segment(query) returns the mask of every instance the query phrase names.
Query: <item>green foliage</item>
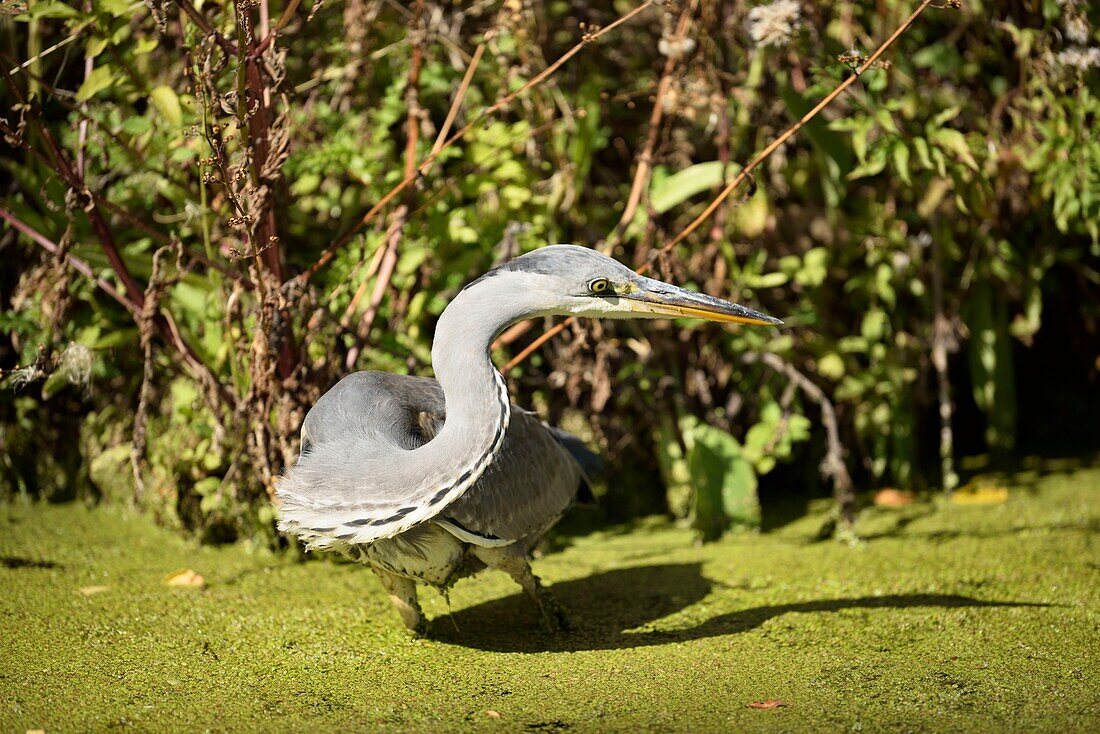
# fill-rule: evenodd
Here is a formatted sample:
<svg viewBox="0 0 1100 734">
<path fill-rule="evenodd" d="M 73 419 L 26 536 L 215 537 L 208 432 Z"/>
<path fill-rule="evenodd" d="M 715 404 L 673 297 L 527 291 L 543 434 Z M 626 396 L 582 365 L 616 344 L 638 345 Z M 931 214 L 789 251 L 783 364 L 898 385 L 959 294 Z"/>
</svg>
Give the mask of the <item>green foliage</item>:
<svg viewBox="0 0 1100 734">
<path fill-rule="evenodd" d="M 758 47 L 747 30 L 749 4 L 704 1 L 690 30 L 692 48 L 659 94 L 659 40 L 676 26 L 676 7 L 657 5 L 583 49 L 556 72 L 487 118 L 480 112 L 528 81 L 581 39 L 580 25 L 605 27 L 629 6 L 542 2 L 461 7 L 426 1 L 423 15 L 440 24 L 421 34 L 404 4 L 350 3 L 297 11 L 265 51 L 257 8 L 203 2 L 193 17 L 173 3 L 106 0 L 83 5 L 39 0 L 0 20 L 0 36 L 21 70 L 4 61 L 5 215 L 6 263 L 0 278 L 0 408 L 12 493 L 47 494 L 50 482 L 84 483 L 86 495 L 132 496 L 165 522 L 216 539 L 245 535 L 272 539 L 270 491 L 281 467 L 293 459 L 303 411 L 336 379 L 354 368 L 429 374 L 432 324 L 460 286 L 502 259 L 548 242 L 613 243 L 623 262 L 652 265 L 656 275 L 759 307 L 784 319 L 784 330 L 723 329 L 686 322 L 587 326 L 587 336 L 570 329 L 509 374 L 515 398 L 552 420 L 583 412 L 611 462 L 608 515 L 665 508 L 710 538 L 733 526 L 759 527 L 758 490 L 825 493 L 834 480 L 818 473 L 832 447 L 819 424 L 823 409 L 835 409 L 840 453 L 859 487 L 939 485 L 937 382 L 946 379 L 952 402 L 977 412 L 972 449 L 1006 455 L 1019 445 L 1023 376 L 1016 362 L 1060 318 L 1095 336 L 1100 230 L 1100 103 L 1097 66 L 1087 63 L 1100 19 L 1087 4 L 1047 2 L 994 21 L 982 5 L 929 9 L 860 80 L 753 172 L 754 195 L 745 184 L 679 247 L 657 254 L 750 159 L 851 73 L 856 40 L 887 37 L 912 7 L 912 2 L 803 6 L 802 33 Z M 431 153 L 478 44 L 486 48 L 449 133 L 466 132 L 368 222 L 367 213 Z M 93 350 L 92 386 L 86 394 L 53 376 L 70 341 Z M 619 224 L 641 160 L 653 167 L 632 220 Z M 34 453 L 29 435 L 66 447 L 57 460 Z M 535 328 L 494 355 L 503 364 L 539 332 Z M 43 241 L 84 265 L 101 284 L 42 247 Z M 653 149 L 646 148 L 653 104 L 662 111 Z M 929 358 L 938 344 L 950 357 L 942 376 Z M 306 281 L 301 278 L 331 247 L 332 259 Z M 135 303 L 147 297 L 158 305 L 149 321 Z M 772 353 L 788 371 L 754 357 Z"/>
</svg>

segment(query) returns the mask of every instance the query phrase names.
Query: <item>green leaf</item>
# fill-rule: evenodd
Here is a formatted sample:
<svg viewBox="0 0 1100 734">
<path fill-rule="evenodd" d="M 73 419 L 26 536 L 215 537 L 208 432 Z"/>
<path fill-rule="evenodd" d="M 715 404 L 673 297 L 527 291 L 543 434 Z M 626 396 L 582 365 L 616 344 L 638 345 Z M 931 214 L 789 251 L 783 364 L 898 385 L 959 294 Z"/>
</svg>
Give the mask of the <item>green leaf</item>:
<svg viewBox="0 0 1100 734">
<path fill-rule="evenodd" d="M 106 64 L 93 68 L 92 72 L 87 76 L 75 95 L 76 100 L 82 102 L 89 100 L 98 93 L 110 87 L 115 82 L 114 71 L 110 65 Z"/>
<path fill-rule="evenodd" d="M 58 370 L 49 375 L 43 384 L 41 391 L 42 399 L 48 400 L 70 384 L 66 378 L 62 371 Z"/>
<path fill-rule="evenodd" d="M 122 122 L 122 129 L 129 134 L 134 135 L 139 135 L 148 132 L 152 127 L 149 118 L 144 116 L 129 116 Z"/>
<path fill-rule="evenodd" d="M 300 175 L 291 183 L 290 188 L 291 192 L 296 196 L 307 196 L 317 191 L 320 186 L 322 180 L 319 174 L 312 172 L 305 172 Z"/>
<path fill-rule="evenodd" d="M 105 13 L 114 17 L 120 17 L 130 14 L 130 8 L 138 4 L 129 0 L 96 0 L 95 5 L 97 11 Z"/>
<path fill-rule="evenodd" d="M 44 2 L 36 2 L 29 5 L 28 13 L 31 18 L 68 18 L 79 17 L 80 13 L 75 9 L 64 3 L 56 0 L 47 0 Z"/>
<path fill-rule="evenodd" d="M 941 128 L 933 132 L 930 136 L 931 141 L 945 151 L 952 152 L 966 165 L 977 172 L 979 167 L 970 149 L 967 141 L 963 133 L 957 130 L 949 128 Z"/>
<path fill-rule="evenodd" d="M 828 379 L 834 380 L 838 380 L 845 374 L 845 365 L 842 357 L 834 351 L 821 357 L 818 362 L 817 369 L 817 373 Z"/>
<path fill-rule="evenodd" d="M 222 480 L 217 477 L 205 477 L 195 482 L 193 487 L 194 491 L 201 496 L 208 497 L 216 493 L 221 485 Z"/>
<path fill-rule="evenodd" d="M 923 167 L 927 170 L 934 168 L 929 153 L 929 147 L 927 141 L 923 138 L 918 137 L 912 140 L 913 147 L 917 154 L 917 157 Z"/>
<path fill-rule="evenodd" d="M 933 117 L 929 123 L 931 128 L 941 128 L 943 125 L 952 120 L 960 114 L 962 107 L 957 105 L 944 110 Z"/>
<path fill-rule="evenodd" d="M 696 505 L 693 525 L 702 532 L 705 539 L 715 539 L 733 525 L 758 527 L 760 523 L 760 507 L 757 495 L 757 478 L 752 466 L 742 454 L 740 445 L 734 437 L 725 431 L 700 423 L 693 431 L 693 445 L 688 463 L 692 481 L 696 491 Z"/>
<path fill-rule="evenodd" d="M 824 122 L 822 118 L 818 116 L 809 121 L 804 128 L 808 137 L 814 146 L 825 154 L 844 171 L 852 166 L 851 153 L 842 136 L 836 134 L 837 128 L 832 128 Z M 791 114 L 792 120 L 802 118 L 815 104 L 816 100 L 810 100 L 796 92 L 790 85 L 783 85 L 780 90 L 781 96 Z"/>
<path fill-rule="evenodd" d="M 160 41 L 156 38 L 141 38 L 135 43 L 133 51 L 135 55 L 142 55 L 147 54 L 160 46 Z"/>
<path fill-rule="evenodd" d="M 858 166 L 849 172 L 847 179 L 852 180 L 873 176 L 878 174 L 885 168 L 887 160 L 885 155 L 876 155 L 866 162 Z"/>
<path fill-rule="evenodd" d="M 182 111 L 178 97 L 173 89 L 162 84 L 150 91 L 150 99 L 156 109 L 172 127 L 180 127 L 182 123 Z"/>
<path fill-rule="evenodd" d="M 865 314 L 861 326 L 861 335 L 868 341 L 877 341 L 883 337 L 886 331 L 888 320 L 887 315 L 882 309 L 870 309 Z"/>
<path fill-rule="evenodd" d="M 86 46 L 85 58 L 96 58 L 107 47 L 107 39 L 99 36 L 93 36 L 88 42 Z"/>
<path fill-rule="evenodd" d="M 813 287 L 821 285 L 827 277 L 829 252 L 825 247 L 816 247 L 807 251 L 803 257 L 799 268 L 794 275 L 796 282 L 803 285 Z"/>
<path fill-rule="evenodd" d="M 852 117 L 850 118 L 841 118 L 830 123 L 829 128 L 836 131 L 850 131 L 852 135 L 851 142 L 858 161 L 863 162 L 866 158 L 870 133 L 874 127 L 874 120 L 869 117 Z"/>
<path fill-rule="evenodd" d="M 810 419 L 802 415 L 797 414 L 793 414 L 789 417 L 788 426 L 788 433 L 792 442 L 801 442 L 809 439 L 812 426 Z"/>
<path fill-rule="evenodd" d="M 650 204 L 657 213 L 664 213 L 699 193 L 716 187 L 725 183 L 724 172 L 730 179 L 739 172 L 740 167 L 734 164 L 724 164 L 718 160 L 693 165 L 667 177 L 660 181 L 654 181 L 650 193 Z"/>
<path fill-rule="evenodd" d="M 752 276 L 746 277 L 745 284 L 749 287 L 763 289 L 782 286 L 788 282 L 789 277 L 786 273 L 780 272 L 773 272 Z"/>
<path fill-rule="evenodd" d="M 909 166 L 910 153 L 908 148 L 904 142 L 899 141 L 893 146 L 892 153 L 894 167 L 898 175 L 904 183 L 911 184 L 911 180 Z"/>
</svg>

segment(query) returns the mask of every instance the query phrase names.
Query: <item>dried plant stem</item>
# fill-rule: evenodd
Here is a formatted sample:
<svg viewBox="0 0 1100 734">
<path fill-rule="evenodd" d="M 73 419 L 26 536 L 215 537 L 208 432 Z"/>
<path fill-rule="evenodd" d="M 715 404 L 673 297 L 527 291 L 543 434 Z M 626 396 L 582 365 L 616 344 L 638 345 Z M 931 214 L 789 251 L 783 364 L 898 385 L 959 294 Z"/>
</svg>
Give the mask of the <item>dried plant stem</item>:
<svg viewBox="0 0 1100 734">
<path fill-rule="evenodd" d="M 66 253 L 65 258 L 69 265 L 75 270 L 93 281 L 97 287 L 135 316 L 140 313 L 140 308 L 135 302 L 119 291 L 109 282 L 95 274 L 94 270 L 84 261 L 70 253 Z M 60 251 L 59 245 L 25 223 L 4 207 L 0 207 L 0 217 L 16 230 L 23 234 L 50 253 L 57 255 Z"/>
<path fill-rule="evenodd" d="M 76 29 L 75 32 L 44 50 L 34 54 L 24 61 L 16 65 L 11 69 L 4 72 L 9 76 L 21 71 L 31 73 L 33 77 L 36 77 L 31 69 L 34 66 L 42 59 L 81 37 L 84 31 L 87 30 L 88 26 L 81 26 Z"/>
<path fill-rule="evenodd" d="M 276 27 L 268 31 L 265 36 L 249 53 L 250 57 L 257 58 L 264 53 L 273 42 L 278 33 L 282 31 L 290 21 L 300 5 L 301 0 L 290 0 L 276 23 Z"/>
<path fill-rule="evenodd" d="M 386 240 L 376 282 L 372 291 L 368 307 L 361 320 L 356 335 L 362 340 L 366 340 L 376 318 L 384 296 L 389 287 L 395 268 L 398 259 L 397 250 L 401 237 L 401 233 L 406 220 L 408 210 L 406 205 L 402 204 L 395 210 L 391 224 L 387 231 Z M 349 354 L 349 369 L 353 366 L 355 359 L 358 355 L 358 349 L 354 349 Z"/>
<path fill-rule="evenodd" d="M 208 36 L 214 39 L 226 54 L 236 56 L 238 47 L 217 30 L 213 28 L 204 16 L 191 4 L 189 0 L 176 0 L 176 3 L 185 14 Z"/>
<path fill-rule="evenodd" d="M 424 4 L 421 0 L 416 3 L 410 26 L 410 33 L 413 37 L 412 54 L 406 89 L 406 137 L 404 174 L 406 178 L 415 177 L 416 169 L 416 149 L 419 141 L 420 121 L 419 87 L 424 47 L 424 36 L 422 24 Z M 407 192 L 405 202 L 394 211 L 392 221 L 387 232 L 385 250 L 378 276 L 368 307 L 360 323 L 358 334 L 360 339 L 367 339 L 393 275 L 398 258 L 397 251 L 412 202 Z"/>
<path fill-rule="evenodd" d="M 478 45 L 468 66 L 441 128 L 431 150 L 430 154 L 434 156 L 442 149 L 463 102 L 485 49 L 485 43 Z M 405 175 L 409 175 L 408 170 Z"/>
<path fill-rule="evenodd" d="M 932 295 L 934 314 L 932 342 L 932 362 L 937 378 L 937 394 L 940 422 L 940 439 L 939 450 L 943 488 L 949 496 L 957 486 L 959 479 L 954 467 L 953 454 L 954 450 L 952 422 L 953 416 L 953 403 L 951 397 L 951 387 L 947 362 L 948 344 L 951 339 L 951 325 L 944 311 L 943 282 L 940 247 L 937 238 L 933 236 L 931 244 L 933 259 Z"/>
<path fill-rule="evenodd" d="M 545 69 L 518 89 L 506 95 L 484 110 L 440 145 L 438 149 L 426 157 L 411 175 L 407 176 L 382 197 L 360 220 L 357 224 L 346 232 L 324 251 L 315 263 L 295 278 L 299 285 L 304 285 L 318 272 L 331 262 L 337 252 L 351 240 L 357 232 L 372 221 L 384 207 L 411 184 L 430 169 L 441 152 L 463 138 L 471 131 L 519 97 L 548 79 L 570 59 L 589 45 L 653 5 L 655 0 L 648 0 L 625 14 L 609 25 L 592 32 L 585 33 L 581 40 Z"/>
<path fill-rule="evenodd" d="M 741 356 L 744 362 L 751 364 L 758 361 L 784 375 L 810 399 L 819 406 L 822 421 L 826 434 L 826 455 L 819 467 L 823 476 L 832 482 L 840 523 L 849 534 L 854 526 L 856 514 L 856 500 L 851 479 L 844 461 L 844 450 L 839 438 L 838 424 L 834 407 L 822 389 L 788 362 L 775 353 L 757 353 L 749 352 Z"/>
<path fill-rule="evenodd" d="M 133 502 L 138 503 L 145 492 L 144 473 L 147 445 L 146 424 L 149 405 L 152 399 L 154 368 L 153 336 L 155 329 L 155 319 L 161 295 L 170 283 L 162 278 L 162 258 L 170 251 L 170 247 L 162 247 L 155 252 L 148 286 L 145 293 L 145 301 L 141 312 L 137 319 L 143 359 L 142 379 L 139 391 L 139 398 L 133 422 L 130 460 L 134 483 Z"/>
<path fill-rule="evenodd" d="M 671 87 L 678 60 L 676 54 L 669 54 L 666 59 L 662 75 L 658 83 L 650 116 L 646 137 L 641 152 L 636 158 L 637 164 L 630 191 L 623 212 L 617 225 L 600 250 L 608 254 L 612 251 L 633 219 L 651 174 L 655 149 L 664 113 L 664 101 Z M 679 18 L 675 32 L 676 39 L 683 38 L 697 5 L 697 0 L 693 0 L 684 9 Z"/>
<path fill-rule="evenodd" d="M 350 328 L 352 319 L 358 311 L 360 302 L 365 294 L 370 281 L 378 272 L 387 248 L 383 245 L 376 250 L 374 255 L 370 260 L 369 265 L 361 283 L 352 297 L 339 323 L 341 328 L 345 330 Z M 336 287 L 342 289 L 342 285 Z"/>
</svg>

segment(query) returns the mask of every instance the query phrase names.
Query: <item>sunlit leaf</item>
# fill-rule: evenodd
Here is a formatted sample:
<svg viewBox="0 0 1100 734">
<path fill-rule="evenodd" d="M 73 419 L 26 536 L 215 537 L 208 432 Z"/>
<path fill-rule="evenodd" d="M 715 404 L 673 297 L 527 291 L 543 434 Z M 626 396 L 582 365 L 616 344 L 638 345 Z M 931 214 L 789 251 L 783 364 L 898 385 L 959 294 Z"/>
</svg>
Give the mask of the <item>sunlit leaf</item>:
<svg viewBox="0 0 1100 734">
<path fill-rule="evenodd" d="M 732 164 L 725 165 L 718 160 L 693 165 L 666 177 L 659 182 L 654 182 L 650 192 L 650 204 L 656 212 L 663 213 L 684 202 L 699 193 L 715 188 L 734 176 L 739 172 L 740 168 Z"/>
<path fill-rule="evenodd" d="M 75 97 L 77 101 L 86 101 L 90 99 L 100 92 L 108 88 L 115 83 L 116 79 L 112 67 L 106 64 L 96 66 L 86 78 L 77 91 Z"/>
<path fill-rule="evenodd" d="M 688 462 L 697 499 L 694 526 L 702 532 L 705 538 L 715 538 L 730 526 L 758 527 L 760 520 L 760 508 L 756 493 L 757 479 L 751 463 L 742 455 L 741 446 L 733 436 L 715 427 L 699 424 L 693 433 L 694 444 Z"/>
<path fill-rule="evenodd" d="M 155 108 L 166 121 L 173 127 L 178 127 L 182 125 L 182 112 L 178 96 L 172 88 L 162 85 L 151 89 L 150 98 Z"/>
</svg>

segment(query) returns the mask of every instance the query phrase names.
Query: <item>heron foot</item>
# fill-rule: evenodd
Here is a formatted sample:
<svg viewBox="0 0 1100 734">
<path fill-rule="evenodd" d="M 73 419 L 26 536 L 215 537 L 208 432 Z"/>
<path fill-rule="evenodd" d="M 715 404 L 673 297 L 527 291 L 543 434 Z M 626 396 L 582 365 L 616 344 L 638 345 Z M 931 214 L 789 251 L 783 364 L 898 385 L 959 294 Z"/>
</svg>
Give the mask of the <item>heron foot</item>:
<svg viewBox="0 0 1100 734">
<path fill-rule="evenodd" d="M 413 636 L 424 636 L 427 632 L 428 626 L 418 602 L 416 586 L 412 580 L 377 567 L 372 565 L 372 569 L 378 577 L 389 596 L 390 600 L 406 627 Z"/>
<path fill-rule="evenodd" d="M 539 612 L 543 625 L 552 633 L 569 630 L 569 624 L 563 609 L 548 588 L 544 586 L 539 578 L 534 575 L 522 544 L 516 543 L 508 546 L 489 548 L 476 548 L 473 552 L 487 567 L 503 571 L 522 587 L 527 595 L 534 603 Z"/>
<path fill-rule="evenodd" d="M 544 625 L 550 633 L 567 632 L 571 630 L 572 626 L 564 609 L 548 588 L 543 585 L 538 577 L 532 575 L 535 585 L 534 599 L 539 611 Z"/>
</svg>

